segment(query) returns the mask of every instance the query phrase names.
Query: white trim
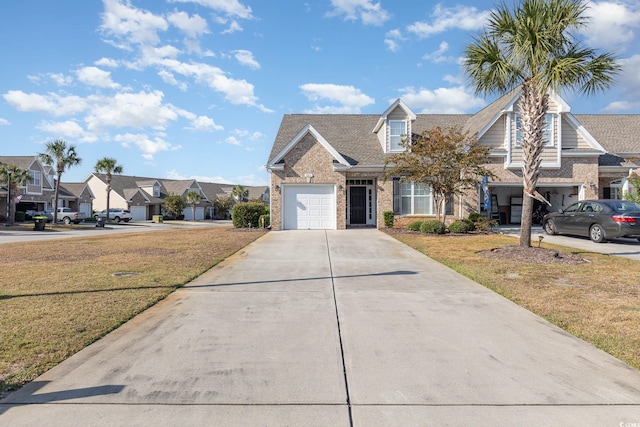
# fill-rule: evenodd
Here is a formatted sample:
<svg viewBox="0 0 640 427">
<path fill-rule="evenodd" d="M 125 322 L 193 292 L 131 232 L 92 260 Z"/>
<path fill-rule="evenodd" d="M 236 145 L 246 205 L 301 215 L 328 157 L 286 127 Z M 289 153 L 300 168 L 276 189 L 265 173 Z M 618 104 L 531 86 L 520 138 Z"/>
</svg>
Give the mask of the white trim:
<svg viewBox="0 0 640 427">
<path fill-rule="evenodd" d="M 567 121 L 587 142 L 589 144 L 595 149 L 601 151 L 600 155 L 601 154 L 605 154 L 606 151 L 597 141 L 572 114 L 569 113 L 565 115 Z"/>
<path fill-rule="evenodd" d="M 379 132 L 379 131 L 382 126 L 387 120 L 388 115 L 399 106 L 407 115 L 411 121 L 416 120 L 416 115 L 404 102 L 401 98 L 399 98 L 391 104 L 385 111 L 381 116 L 377 123 L 372 132 L 375 133 Z"/>
<path fill-rule="evenodd" d="M 292 148 L 309 133 L 344 167 L 348 169 L 351 167 L 350 163 L 311 125 L 307 124 L 272 160 L 267 166 L 267 169 L 277 170 L 281 170 L 284 166 L 277 165 Z"/>
</svg>

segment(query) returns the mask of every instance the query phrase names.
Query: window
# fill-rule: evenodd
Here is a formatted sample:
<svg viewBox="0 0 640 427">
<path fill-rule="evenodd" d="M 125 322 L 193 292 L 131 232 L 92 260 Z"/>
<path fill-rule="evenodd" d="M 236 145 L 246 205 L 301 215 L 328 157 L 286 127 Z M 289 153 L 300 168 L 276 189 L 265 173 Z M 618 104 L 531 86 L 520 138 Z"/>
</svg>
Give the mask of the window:
<svg viewBox="0 0 640 427">
<path fill-rule="evenodd" d="M 153 188 L 153 197 L 160 197 L 160 187 L 158 185 L 154 185 Z"/>
<path fill-rule="evenodd" d="M 422 183 L 405 182 L 407 181 L 401 183 L 400 187 L 401 203 L 401 214 L 406 215 L 433 214 L 433 206 L 431 188 Z"/>
<path fill-rule="evenodd" d="M 408 134 L 407 127 L 407 121 L 401 120 L 389 120 L 389 151 L 404 151 L 402 144 L 404 137 Z"/>
<path fill-rule="evenodd" d="M 30 170 L 30 185 L 37 186 L 41 186 L 41 172 L 36 170 Z"/>
<path fill-rule="evenodd" d="M 552 113 L 545 114 L 545 123 L 543 131 L 543 138 L 546 147 L 554 147 L 554 122 Z M 519 113 L 515 113 L 516 139 L 516 146 L 520 148 L 523 138 L 523 134 L 522 130 L 521 117 Z"/>
</svg>

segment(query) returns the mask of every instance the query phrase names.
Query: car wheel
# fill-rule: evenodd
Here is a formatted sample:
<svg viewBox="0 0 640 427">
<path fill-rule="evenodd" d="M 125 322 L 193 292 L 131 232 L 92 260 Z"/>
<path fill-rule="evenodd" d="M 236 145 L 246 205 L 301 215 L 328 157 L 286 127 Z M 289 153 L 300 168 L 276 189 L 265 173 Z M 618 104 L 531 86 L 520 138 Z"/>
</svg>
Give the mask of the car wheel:
<svg viewBox="0 0 640 427">
<path fill-rule="evenodd" d="M 589 234 L 591 240 L 596 243 L 601 243 L 605 241 L 605 234 L 603 228 L 598 224 L 593 224 L 590 229 Z"/>
<path fill-rule="evenodd" d="M 549 235 L 556 235 L 557 233 L 553 220 L 547 220 L 544 225 L 545 232 Z"/>
<path fill-rule="evenodd" d="M 116 216 L 114 219 L 116 223 L 119 223 L 121 219 L 120 218 L 119 216 Z"/>
<path fill-rule="evenodd" d="M 64 224 L 66 225 L 70 225 L 71 223 L 71 219 L 69 217 L 65 217 L 63 220 Z"/>
<path fill-rule="evenodd" d="M 131 220 L 129 219 L 128 219 L 123 220 L 127 223 Z"/>
</svg>

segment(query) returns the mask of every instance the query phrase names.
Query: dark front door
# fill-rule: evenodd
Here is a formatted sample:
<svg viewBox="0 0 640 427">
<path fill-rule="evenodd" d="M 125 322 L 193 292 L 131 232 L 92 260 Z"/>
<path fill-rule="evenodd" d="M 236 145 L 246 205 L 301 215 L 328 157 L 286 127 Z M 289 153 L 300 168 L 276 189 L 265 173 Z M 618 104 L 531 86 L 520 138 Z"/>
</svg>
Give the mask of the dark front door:
<svg viewBox="0 0 640 427">
<path fill-rule="evenodd" d="M 366 187 L 350 187 L 350 225 L 366 224 Z"/>
</svg>

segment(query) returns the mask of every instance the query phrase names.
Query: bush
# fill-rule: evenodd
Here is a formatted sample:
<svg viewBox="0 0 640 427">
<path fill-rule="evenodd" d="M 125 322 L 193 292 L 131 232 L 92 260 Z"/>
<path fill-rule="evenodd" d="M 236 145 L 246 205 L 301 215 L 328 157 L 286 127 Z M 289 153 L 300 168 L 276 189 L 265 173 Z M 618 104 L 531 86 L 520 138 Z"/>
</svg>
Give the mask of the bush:
<svg viewBox="0 0 640 427">
<path fill-rule="evenodd" d="M 260 216 L 258 223 L 261 227 L 266 228 L 270 227 L 270 215 L 268 214 L 264 214 Z"/>
<path fill-rule="evenodd" d="M 16 211 L 14 215 L 15 221 L 16 222 L 24 222 L 26 217 L 25 212 L 20 211 Z"/>
<path fill-rule="evenodd" d="M 444 234 L 446 231 L 446 227 L 444 223 L 440 221 L 436 220 L 425 220 L 420 227 L 420 231 L 424 233 L 435 234 Z"/>
<path fill-rule="evenodd" d="M 261 216 L 266 214 L 266 206 L 256 203 L 238 203 L 232 207 L 232 220 L 234 228 L 251 228 L 259 226 L 259 220 Z"/>
<path fill-rule="evenodd" d="M 471 223 L 476 223 L 480 221 L 483 217 L 483 215 L 477 212 L 470 212 L 468 216 L 469 221 L 473 222 Z"/>
<path fill-rule="evenodd" d="M 467 233 L 470 231 L 474 230 L 475 227 L 472 221 L 468 220 L 462 219 L 464 220 L 457 220 L 453 222 L 449 225 L 449 231 L 452 233 Z"/>
<path fill-rule="evenodd" d="M 421 231 L 421 227 L 423 223 L 423 221 L 412 221 L 414 222 L 411 222 L 407 225 L 407 229 L 411 231 Z"/>
<path fill-rule="evenodd" d="M 394 225 L 394 219 L 395 219 L 393 211 L 384 211 L 383 214 L 384 222 L 384 226 L 387 228 L 392 228 Z"/>
</svg>

